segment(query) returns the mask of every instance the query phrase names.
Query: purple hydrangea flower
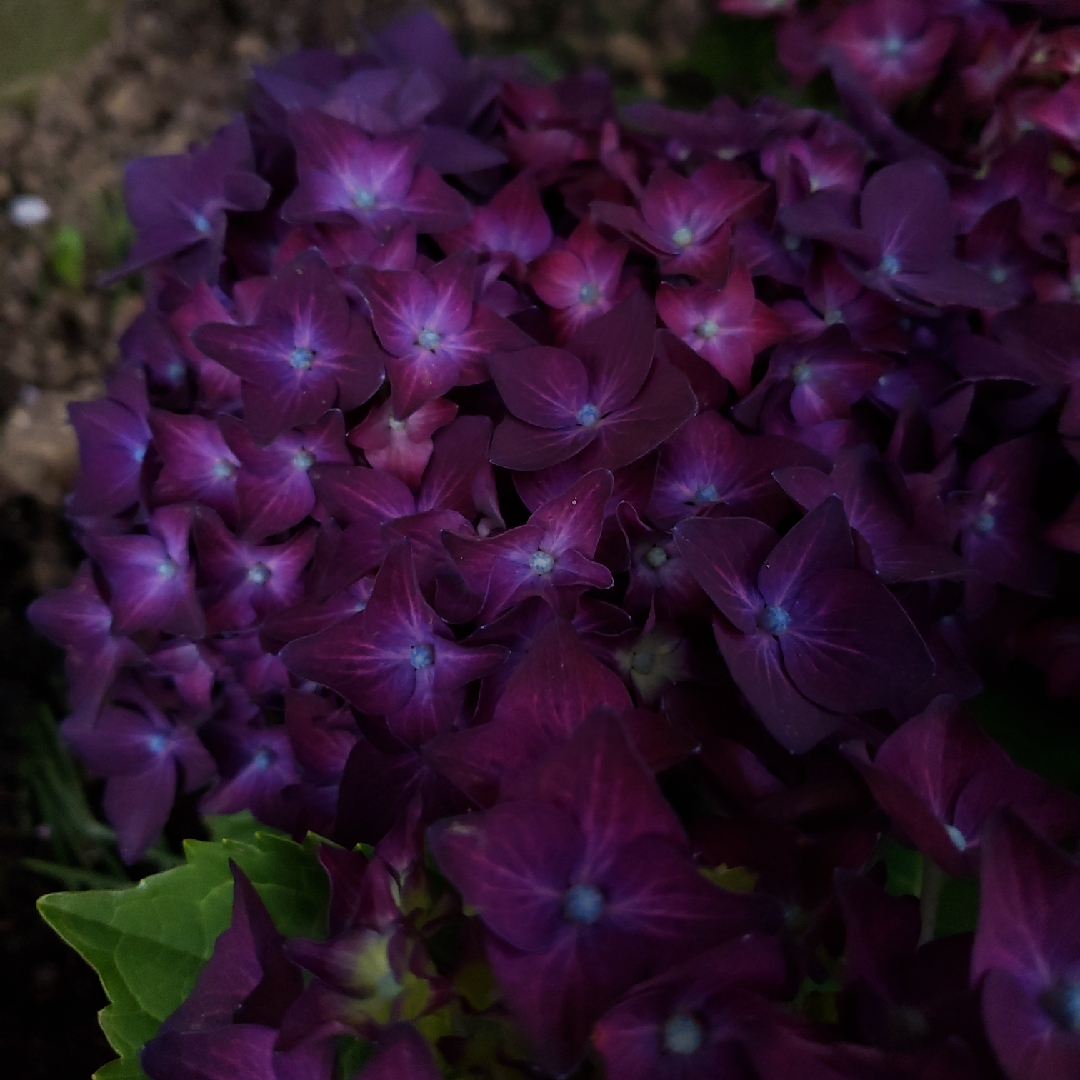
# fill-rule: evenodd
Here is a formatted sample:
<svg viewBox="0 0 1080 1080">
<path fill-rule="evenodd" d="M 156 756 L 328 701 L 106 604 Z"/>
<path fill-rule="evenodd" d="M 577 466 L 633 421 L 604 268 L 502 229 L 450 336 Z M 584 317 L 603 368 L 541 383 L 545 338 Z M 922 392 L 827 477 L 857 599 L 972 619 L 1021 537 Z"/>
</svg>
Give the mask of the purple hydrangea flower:
<svg viewBox="0 0 1080 1080">
<path fill-rule="evenodd" d="M 254 325 L 207 324 L 197 330 L 192 339 L 200 350 L 240 376 L 247 423 L 256 441 L 264 445 L 288 428 L 312 423 L 336 404 L 351 410 L 371 397 L 382 383 L 382 357 L 364 320 L 349 310 L 348 302 L 323 259 L 309 251 L 276 273 L 263 295 Z"/>
<path fill-rule="evenodd" d="M 694 519 L 680 523 L 674 532 L 689 567 L 724 617 L 713 622 L 717 641 L 734 678 L 774 736 L 792 751 L 809 748 L 841 725 L 841 715 L 888 707 L 896 697 L 930 680 L 935 664 L 913 623 L 887 589 L 866 572 L 855 569 L 850 529 L 839 500 L 829 497 L 780 540 L 769 527 L 751 518 Z"/>
</svg>

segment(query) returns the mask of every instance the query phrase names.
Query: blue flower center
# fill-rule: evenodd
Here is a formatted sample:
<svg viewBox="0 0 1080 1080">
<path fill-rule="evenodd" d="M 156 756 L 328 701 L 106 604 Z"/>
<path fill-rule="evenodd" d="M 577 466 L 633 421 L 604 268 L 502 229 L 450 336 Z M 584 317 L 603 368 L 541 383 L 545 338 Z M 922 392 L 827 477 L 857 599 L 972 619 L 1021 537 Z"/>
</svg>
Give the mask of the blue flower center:
<svg viewBox="0 0 1080 1080">
<path fill-rule="evenodd" d="M 170 384 L 177 386 L 181 384 L 186 377 L 187 371 L 185 364 L 181 361 L 173 361 L 167 366 L 166 373 L 166 377 Z"/>
<path fill-rule="evenodd" d="M 543 576 L 549 574 L 553 571 L 555 563 L 555 557 L 551 554 L 542 550 L 538 550 L 530 556 L 528 565 L 532 571 L 538 575 Z"/>
<path fill-rule="evenodd" d="M 271 570 L 264 564 L 260 562 L 250 567 L 247 575 L 248 581 L 255 585 L 262 586 L 271 578 Z"/>
<path fill-rule="evenodd" d="M 988 533 L 994 529 L 996 523 L 994 515 L 988 512 L 984 511 L 979 514 L 974 523 L 974 530 L 983 534 Z"/>
<path fill-rule="evenodd" d="M 356 207 L 360 209 L 369 209 L 374 207 L 376 200 L 375 195 L 371 192 L 365 189 L 359 189 L 353 193 L 353 202 Z"/>
<path fill-rule="evenodd" d="M 144 461 L 148 447 L 144 446 L 135 447 L 132 451 L 132 457 L 135 462 L 140 463 Z"/>
<path fill-rule="evenodd" d="M 648 566 L 654 569 L 658 569 L 664 565 L 668 559 L 668 556 L 664 549 L 658 546 L 654 546 L 645 553 L 644 559 Z"/>
<path fill-rule="evenodd" d="M 843 322 L 844 318 L 842 310 L 838 309 L 834 309 L 825 313 L 823 321 L 826 325 L 831 326 Z"/>
<path fill-rule="evenodd" d="M 693 500 L 694 504 L 706 504 L 718 502 L 718 493 L 715 485 L 710 483 L 702 486 L 694 493 Z"/>
<path fill-rule="evenodd" d="M 899 260 L 896 256 L 887 253 L 882 259 L 879 268 L 882 273 L 888 276 L 893 276 L 900 272 L 901 267 Z"/>
<path fill-rule="evenodd" d="M 634 653 L 631 665 L 633 671 L 639 674 L 646 675 L 651 673 L 655 665 L 655 655 L 650 651 L 645 649 Z"/>
<path fill-rule="evenodd" d="M 965 851 L 968 845 L 966 838 L 959 828 L 953 825 L 946 825 L 945 830 L 956 849 L 961 852 Z"/>
<path fill-rule="evenodd" d="M 604 903 L 602 893 L 593 885 L 579 883 L 571 886 L 567 891 L 564 898 L 564 915 L 567 921 L 579 925 L 593 925 L 599 920 L 603 912 Z"/>
<path fill-rule="evenodd" d="M 1039 1002 L 1045 1012 L 1061 1029 L 1080 1034 L 1080 979 L 1072 978 L 1062 978 L 1040 996 Z"/>
<path fill-rule="evenodd" d="M 298 470 L 307 471 L 315 464 L 316 459 L 314 454 L 306 449 L 302 448 L 293 455 L 292 463 Z"/>
<path fill-rule="evenodd" d="M 682 226 L 673 233 L 671 238 L 674 243 L 681 247 L 685 247 L 689 245 L 693 242 L 693 234 L 690 228 L 686 226 Z"/>
<path fill-rule="evenodd" d="M 682 1014 L 674 1014 L 665 1022 L 663 1029 L 663 1046 L 666 1051 L 673 1054 L 687 1055 L 695 1053 L 702 1045 L 704 1034 L 701 1023 L 693 1017 Z"/>
<path fill-rule="evenodd" d="M 148 740 L 147 745 L 151 753 L 158 754 L 164 750 L 168 744 L 168 737 L 162 733 L 155 733 Z"/>
<path fill-rule="evenodd" d="M 576 416 L 577 423 L 581 426 L 588 428 L 595 426 L 599 421 L 601 417 L 599 408 L 595 405 L 590 403 L 582 406 L 579 410 Z"/>
<path fill-rule="evenodd" d="M 213 464 L 211 472 L 214 478 L 218 480 L 227 480 L 232 478 L 236 472 L 236 468 L 232 463 L 225 459 L 220 459 Z"/>
<path fill-rule="evenodd" d="M 294 369 L 301 370 L 307 370 L 311 368 L 315 355 L 314 351 L 309 348 L 303 347 L 295 347 L 289 355 L 289 363 Z"/>
<path fill-rule="evenodd" d="M 780 606 L 766 606 L 760 615 L 758 623 L 761 629 L 775 636 L 779 636 L 788 631 L 791 621 L 789 613 Z"/>
<path fill-rule="evenodd" d="M 441 335 L 437 331 L 425 328 L 420 331 L 415 342 L 422 348 L 433 352 L 441 342 Z"/>
<path fill-rule="evenodd" d="M 714 338 L 719 333 L 719 326 L 713 319 L 707 319 L 701 323 L 696 327 L 695 332 L 698 336 L 706 340 Z"/>
<path fill-rule="evenodd" d="M 159 576 L 165 579 L 169 579 L 174 578 L 177 574 L 179 569 L 177 563 L 171 558 L 164 558 L 158 565 L 156 569 Z"/>
<path fill-rule="evenodd" d="M 579 293 L 579 302 L 590 305 L 595 304 L 599 298 L 600 294 L 598 286 L 593 282 L 589 282 L 581 286 Z"/>
<path fill-rule="evenodd" d="M 390 430 L 396 432 L 404 430 L 406 426 L 406 422 L 393 417 L 389 417 L 387 423 Z"/>
<path fill-rule="evenodd" d="M 806 384 L 812 379 L 813 375 L 811 366 L 805 362 L 795 364 L 791 371 L 791 377 L 794 382 L 799 385 Z"/>
<path fill-rule="evenodd" d="M 882 43 L 882 52 L 887 58 L 894 59 L 899 57 L 903 52 L 906 44 L 904 40 L 898 36 L 892 35 L 885 39 Z"/>
<path fill-rule="evenodd" d="M 801 238 L 790 234 L 785 234 L 782 244 L 785 250 L 789 253 L 793 253 L 798 250 L 801 245 Z"/>
<path fill-rule="evenodd" d="M 197 213 L 192 220 L 192 224 L 196 231 L 203 235 L 208 235 L 212 230 L 211 224 L 207 217 L 201 213 Z"/>
<path fill-rule="evenodd" d="M 263 771 L 269 768 L 273 764 L 276 759 L 276 755 L 273 750 L 263 747 L 257 752 L 252 760 L 252 765 L 256 770 Z"/>
<path fill-rule="evenodd" d="M 428 668 L 435 662 L 435 653 L 434 646 L 428 643 L 413 645 L 410 649 L 409 661 L 415 670 L 422 670 Z"/>
<path fill-rule="evenodd" d="M 988 276 L 991 282 L 997 285 L 1002 285 L 1009 279 L 1009 273 L 1007 269 L 1001 266 L 992 268 L 989 272 Z"/>
</svg>

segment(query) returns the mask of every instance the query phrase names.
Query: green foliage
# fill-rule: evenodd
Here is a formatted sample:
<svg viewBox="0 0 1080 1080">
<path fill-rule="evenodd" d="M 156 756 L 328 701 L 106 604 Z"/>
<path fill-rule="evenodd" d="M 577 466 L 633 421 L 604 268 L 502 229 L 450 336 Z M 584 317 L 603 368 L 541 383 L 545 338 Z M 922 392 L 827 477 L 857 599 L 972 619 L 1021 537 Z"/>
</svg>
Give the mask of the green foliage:
<svg viewBox="0 0 1080 1080">
<path fill-rule="evenodd" d="M 911 895 L 919 897 L 922 891 L 923 869 L 923 856 L 917 851 L 900 844 L 891 838 L 884 837 L 879 846 L 879 852 L 886 866 L 887 878 L 885 887 L 887 892 L 895 896 Z"/>
<path fill-rule="evenodd" d="M 274 831 L 250 829 L 244 815 L 234 815 L 224 821 L 211 819 L 211 827 L 220 840 L 185 842 L 186 864 L 152 876 L 131 887 L 101 891 L 50 894 L 39 898 L 38 907 L 45 920 L 95 968 L 111 1003 L 99 1014 L 104 1033 L 121 1058 L 96 1074 L 96 1080 L 134 1080 L 143 1076 L 138 1064 L 138 1053 L 163 1020 L 185 1000 L 211 953 L 217 936 L 230 924 L 233 888 L 228 860 L 234 860 L 251 880 L 284 935 L 323 938 L 329 887 L 316 857 L 317 840 L 310 838 L 303 846 Z"/>
<path fill-rule="evenodd" d="M 57 281 L 72 289 L 80 291 L 84 288 L 86 254 L 84 241 L 81 232 L 73 226 L 67 225 L 58 229 L 54 235 L 50 244 L 49 263 L 52 274 Z"/>
<path fill-rule="evenodd" d="M 966 879 L 946 879 L 942 887 L 937 906 L 935 928 L 935 937 L 942 937 L 959 933 L 974 931 L 977 924 L 979 905 L 979 884 L 977 879 L 973 877 Z"/>
<path fill-rule="evenodd" d="M 1080 707 L 1075 702 L 1048 699 L 1043 680 L 1037 672 L 1015 664 L 982 693 L 965 705 L 987 734 L 997 741 L 1017 763 L 1070 790 L 1080 793 Z"/>
<path fill-rule="evenodd" d="M 931 879 L 925 858 L 919 851 L 908 848 L 889 838 L 883 838 L 879 846 L 879 854 L 886 867 L 886 891 L 895 896 L 914 896 L 932 905 L 933 937 L 941 937 L 975 930 L 977 922 L 979 905 L 979 884 L 976 878 L 958 879 L 942 878 L 936 894 L 924 895 L 926 885 Z M 932 863 L 930 869 L 936 870 Z"/>
<path fill-rule="evenodd" d="M 666 104 L 686 108 L 700 108 L 719 95 L 731 95 L 744 105 L 763 95 L 769 95 L 797 105 L 829 110 L 837 105 L 836 93 L 828 76 L 820 77 L 802 89 L 795 89 L 776 55 L 776 22 L 769 19 L 750 19 L 732 15 L 718 14 L 705 23 L 694 39 L 686 56 L 668 67 L 665 74 L 669 92 Z"/>
<path fill-rule="evenodd" d="M 116 888 L 127 880 L 116 854 L 112 829 L 97 820 L 88 803 L 80 772 L 60 740 L 55 720 L 44 704 L 21 713 L 16 731 L 22 751 L 19 762 L 20 778 L 32 798 L 37 818 L 43 825 L 53 851 L 56 863 L 38 860 L 33 871 L 57 878 L 59 874 L 79 871 L 102 875 L 93 882 L 99 887 L 108 881 Z M 58 878 L 71 887 L 84 887 L 91 879 L 78 882 Z"/>
<path fill-rule="evenodd" d="M 720 14 L 710 20 L 696 36 L 685 59 L 678 66 L 700 73 L 709 81 L 717 94 L 731 93 L 750 100 L 761 93 L 773 91 L 784 84 L 785 77 L 776 58 L 775 45 L 775 26 L 771 21 L 744 18 Z"/>
</svg>

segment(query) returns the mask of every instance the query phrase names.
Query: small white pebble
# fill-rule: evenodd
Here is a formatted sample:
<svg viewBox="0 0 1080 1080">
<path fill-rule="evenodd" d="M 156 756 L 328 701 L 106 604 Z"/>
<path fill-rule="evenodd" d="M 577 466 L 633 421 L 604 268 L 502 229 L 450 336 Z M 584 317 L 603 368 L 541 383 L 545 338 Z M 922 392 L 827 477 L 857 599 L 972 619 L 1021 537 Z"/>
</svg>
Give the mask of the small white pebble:
<svg viewBox="0 0 1080 1080">
<path fill-rule="evenodd" d="M 51 217 L 52 211 L 47 202 L 38 195 L 20 195 L 12 199 L 8 205 L 8 215 L 13 224 L 21 228 L 28 228 L 45 222 Z"/>
</svg>

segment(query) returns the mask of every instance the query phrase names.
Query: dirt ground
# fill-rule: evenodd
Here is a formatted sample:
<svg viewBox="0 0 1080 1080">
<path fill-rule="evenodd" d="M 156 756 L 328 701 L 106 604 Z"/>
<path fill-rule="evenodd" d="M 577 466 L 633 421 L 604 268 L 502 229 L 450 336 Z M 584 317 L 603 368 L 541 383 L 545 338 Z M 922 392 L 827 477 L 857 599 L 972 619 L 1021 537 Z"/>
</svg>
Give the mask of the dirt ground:
<svg viewBox="0 0 1080 1080">
<path fill-rule="evenodd" d="M 178 152 L 209 135 L 243 105 L 249 69 L 303 43 L 356 48 L 358 22 L 375 27 L 409 6 L 384 0 L 131 0 L 114 21 L 110 35 L 78 61 L 37 79 L 0 88 L 0 538 L 0 1063 L 4 1080 L 82 1080 L 112 1056 L 93 1015 L 105 1002 L 94 974 L 38 920 L 32 904 L 38 894 L 63 886 L 26 869 L 27 857 L 75 867 L 68 884 L 91 880 L 108 858 L 93 835 L 94 786 L 85 789 L 55 741 L 54 718 L 64 713 L 60 655 L 30 632 L 21 613 L 36 594 L 66 582 L 79 556 L 63 525 L 62 501 L 77 465 L 74 435 L 66 421 L 67 403 L 98 396 L 120 332 L 140 311 L 141 297 L 129 287 L 102 293 L 92 285 L 101 271 L 119 262 L 129 235 L 119 192 L 124 162 L 139 155 Z M 702 0 L 443 0 L 431 5 L 470 51 L 528 51 L 549 71 L 599 63 L 611 69 L 622 94 L 662 95 L 664 67 L 681 55 L 713 5 Z M 22 195 L 41 196 L 51 211 L 47 222 L 21 228 L 9 219 L 10 201 Z"/>
</svg>

